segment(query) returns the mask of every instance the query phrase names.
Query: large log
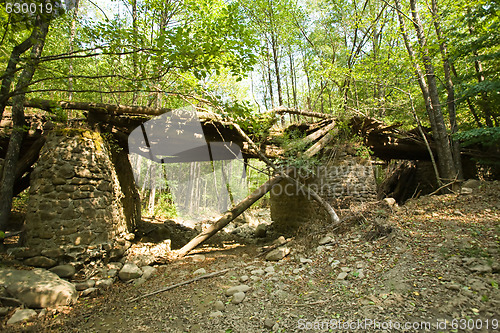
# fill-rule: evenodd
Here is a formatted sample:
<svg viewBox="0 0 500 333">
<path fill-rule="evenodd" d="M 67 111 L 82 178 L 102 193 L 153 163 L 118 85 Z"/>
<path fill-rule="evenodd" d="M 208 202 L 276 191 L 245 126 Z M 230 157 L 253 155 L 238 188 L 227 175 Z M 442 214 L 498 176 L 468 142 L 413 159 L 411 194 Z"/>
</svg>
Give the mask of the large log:
<svg viewBox="0 0 500 333">
<path fill-rule="evenodd" d="M 311 111 L 300 110 L 295 108 L 278 107 L 271 110 L 269 111 L 279 114 L 287 113 L 311 117 L 326 119 L 333 119 L 334 117 L 333 115 L 320 113 Z"/>
<path fill-rule="evenodd" d="M 240 215 L 254 203 L 272 189 L 276 185 L 280 183 L 285 178 L 285 174 L 289 174 L 294 170 L 290 168 L 284 172 L 274 176 L 231 209 L 223 214 L 216 222 L 211 225 L 204 231 L 195 237 L 177 252 L 177 257 L 180 258 L 184 256 L 196 247 L 218 232 L 233 220 Z"/>
</svg>

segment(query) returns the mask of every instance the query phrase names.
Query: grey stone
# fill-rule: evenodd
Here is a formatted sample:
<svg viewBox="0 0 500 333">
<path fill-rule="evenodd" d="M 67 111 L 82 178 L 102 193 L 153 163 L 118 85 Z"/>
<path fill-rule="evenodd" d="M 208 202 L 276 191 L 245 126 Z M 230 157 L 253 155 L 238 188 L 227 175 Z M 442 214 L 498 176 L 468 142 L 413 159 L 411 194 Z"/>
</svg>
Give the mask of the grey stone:
<svg viewBox="0 0 500 333">
<path fill-rule="evenodd" d="M 10 312 L 10 308 L 6 307 L 0 307 L 0 316 L 4 316 L 6 315 Z"/>
<path fill-rule="evenodd" d="M 134 286 L 136 286 L 136 287 L 141 285 L 145 283 L 147 280 L 143 277 L 142 277 L 135 279 L 133 282 Z"/>
<path fill-rule="evenodd" d="M 45 309 L 43 309 L 39 312 L 37 317 L 40 318 L 44 317 L 44 315 L 45 317 L 47 313 L 47 309 L 43 308 Z"/>
<path fill-rule="evenodd" d="M 188 257 L 186 257 L 192 260 L 194 262 L 201 262 L 205 261 L 206 257 L 204 255 L 200 254 L 196 254 Z"/>
<path fill-rule="evenodd" d="M 51 259 L 44 256 L 38 256 L 30 258 L 24 260 L 24 264 L 31 266 L 45 268 L 49 268 L 54 266 L 58 263 L 53 259 Z"/>
<path fill-rule="evenodd" d="M 269 266 L 267 267 L 263 270 L 267 273 L 274 273 L 275 271 L 274 267 L 273 266 Z"/>
<path fill-rule="evenodd" d="M 0 269 L 0 284 L 7 285 L 7 291 L 14 297 L 20 300 L 29 307 L 35 308 L 54 307 L 62 305 L 70 305 L 76 302 L 77 298 L 77 292 L 73 284 L 61 279 L 55 274 L 44 269 L 22 270 Z"/>
<path fill-rule="evenodd" d="M 486 273 L 491 273 L 492 271 L 492 267 L 488 265 L 484 264 L 482 265 L 475 265 L 469 268 L 472 272 L 479 273 L 479 274 Z"/>
<path fill-rule="evenodd" d="M 460 193 L 463 194 L 471 194 L 473 193 L 473 189 L 465 187 L 462 187 Z"/>
<path fill-rule="evenodd" d="M 157 269 L 153 267 L 149 266 L 145 266 L 141 267 L 141 269 L 143 272 L 142 278 L 143 278 L 146 280 L 150 279 L 153 275 L 154 274 L 156 273 Z"/>
<path fill-rule="evenodd" d="M 246 296 L 244 292 L 240 291 L 233 294 L 232 303 L 235 304 L 239 304 L 244 300 L 245 296 Z"/>
<path fill-rule="evenodd" d="M 62 249 L 58 248 L 53 248 L 55 249 L 45 249 L 41 251 L 41 254 L 44 256 L 51 258 L 58 258 L 63 256 L 64 255 L 64 251 Z M 52 234 L 51 232 L 51 236 L 52 238 Z"/>
<path fill-rule="evenodd" d="M 14 248 L 12 252 L 16 259 L 21 259 L 39 256 L 41 254 L 41 250 L 39 249 L 19 248 L 15 249 Z"/>
<path fill-rule="evenodd" d="M 342 272 L 337 276 L 337 280 L 344 280 L 348 275 L 348 273 L 346 272 Z"/>
<path fill-rule="evenodd" d="M 67 264 L 65 265 L 60 265 L 50 268 L 49 270 L 57 275 L 62 278 L 69 278 L 73 276 L 76 272 L 74 266 Z"/>
<path fill-rule="evenodd" d="M 274 241 L 273 242 L 274 245 L 278 245 L 285 244 L 286 242 L 286 240 L 284 236 L 281 236 Z"/>
<path fill-rule="evenodd" d="M 260 269 L 252 270 L 251 273 L 253 275 L 261 275 L 265 274 L 265 271 L 264 270 L 259 268 Z"/>
<path fill-rule="evenodd" d="M 35 311 L 31 309 L 18 309 L 7 322 L 8 325 L 18 323 L 18 322 L 29 321 L 35 318 L 37 315 L 36 311 Z"/>
<path fill-rule="evenodd" d="M 86 289 L 94 287 L 96 282 L 93 280 L 90 279 L 82 282 L 75 283 L 75 287 L 77 291 L 82 291 Z"/>
<path fill-rule="evenodd" d="M 472 189 L 479 188 L 481 184 L 481 181 L 474 179 L 468 179 L 463 183 L 462 187 L 464 187 Z"/>
<path fill-rule="evenodd" d="M 83 297 L 94 297 L 98 295 L 99 293 L 99 289 L 97 288 L 92 288 L 94 287 L 86 289 L 81 293 L 82 298 Z"/>
<path fill-rule="evenodd" d="M 193 275 L 197 276 L 198 275 L 203 275 L 207 273 L 205 269 L 203 268 L 202 268 L 195 270 L 193 273 Z"/>
<path fill-rule="evenodd" d="M 313 260 L 309 259 L 303 257 L 300 257 L 300 263 L 304 264 L 308 263 L 312 263 L 312 261 Z"/>
<path fill-rule="evenodd" d="M 109 269 L 107 272 L 107 277 L 109 278 L 113 278 L 117 276 L 118 272 L 118 270 L 114 269 Z"/>
<path fill-rule="evenodd" d="M 246 275 L 242 275 L 239 280 L 239 281 L 243 283 L 247 281 L 248 281 L 249 277 Z"/>
<path fill-rule="evenodd" d="M 282 259 L 290 253 L 290 249 L 287 247 L 282 247 L 284 248 L 280 248 L 273 250 L 266 255 L 265 259 L 269 261 L 278 261 Z"/>
<path fill-rule="evenodd" d="M 446 284 L 446 288 L 452 290 L 458 291 L 462 288 L 461 287 L 459 284 L 455 283 L 452 283 L 447 285 Z"/>
<path fill-rule="evenodd" d="M 95 284 L 95 288 L 96 287 L 100 289 L 106 289 L 112 286 L 114 278 L 107 278 L 105 279 L 97 280 Z"/>
<path fill-rule="evenodd" d="M 267 225 L 265 224 L 259 224 L 255 230 L 255 237 L 262 238 L 266 237 L 267 231 Z"/>
<path fill-rule="evenodd" d="M 275 323 L 275 321 L 274 320 L 270 318 L 266 318 L 264 321 L 264 327 L 268 329 L 272 329 Z"/>
<path fill-rule="evenodd" d="M 122 268 L 118 274 L 119 278 L 123 281 L 127 281 L 141 277 L 142 273 L 141 269 L 135 264 L 131 263 L 126 263 Z"/>
<path fill-rule="evenodd" d="M 214 318 L 223 316 L 223 313 L 220 311 L 213 311 L 215 312 L 211 312 L 209 315 L 209 317 Z"/>
<path fill-rule="evenodd" d="M 332 242 L 333 241 L 332 237 L 328 236 L 324 236 L 326 237 L 321 238 L 318 243 L 320 244 L 318 245 L 324 245 Z"/>
<path fill-rule="evenodd" d="M 215 302 L 214 303 L 214 308 L 218 311 L 223 311 L 225 308 L 225 306 L 223 302 L 219 300 Z"/>
<path fill-rule="evenodd" d="M 107 264 L 107 268 L 110 269 L 120 270 L 123 266 L 124 265 L 120 262 L 111 262 Z"/>
<path fill-rule="evenodd" d="M 390 207 L 398 206 L 397 205 L 396 200 L 393 198 L 384 198 L 383 201 Z"/>
<path fill-rule="evenodd" d="M 246 292 L 251 289 L 248 285 L 237 285 L 239 286 L 234 286 L 227 289 L 225 293 L 226 295 L 227 296 L 231 296 L 239 292 Z"/>
</svg>

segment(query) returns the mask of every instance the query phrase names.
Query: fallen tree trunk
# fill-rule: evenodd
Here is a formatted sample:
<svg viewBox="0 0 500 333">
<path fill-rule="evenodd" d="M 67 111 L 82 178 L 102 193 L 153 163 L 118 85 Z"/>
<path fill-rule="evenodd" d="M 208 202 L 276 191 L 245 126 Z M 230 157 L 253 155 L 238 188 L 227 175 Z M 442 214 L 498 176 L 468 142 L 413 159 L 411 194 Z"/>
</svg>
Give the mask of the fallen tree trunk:
<svg viewBox="0 0 500 333">
<path fill-rule="evenodd" d="M 332 115 L 326 114 L 310 111 L 301 110 L 294 108 L 279 107 L 271 110 L 270 111 L 270 112 L 274 112 L 278 114 L 281 114 L 286 113 L 299 115 L 318 118 L 327 119 L 331 119 L 335 118 Z"/>
<path fill-rule="evenodd" d="M 160 115 L 173 110 L 169 108 L 156 108 L 141 106 L 131 106 L 100 103 L 86 102 L 62 101 L 58 101 L 38 99 L 25 100 L 24 106 L 41 109 L 50 112 L 57 108 L 86 111 L 99 113 L 116 114 L 126 114 L 149 115 Z"/>
<path fill-rule="evenodd" d="M 284 172 L 274 176 L 231 209 L 227 211 L 213 224 L 204 231 L 195 237 L 177 252 L 177 257 L 179 258 L 184 256 L 196 247 L 219 231 L 242 213 L 279 183 L 285 178 L 285 174 L 289 174 L 293 171 L 292 167 Z"/>
</svg>

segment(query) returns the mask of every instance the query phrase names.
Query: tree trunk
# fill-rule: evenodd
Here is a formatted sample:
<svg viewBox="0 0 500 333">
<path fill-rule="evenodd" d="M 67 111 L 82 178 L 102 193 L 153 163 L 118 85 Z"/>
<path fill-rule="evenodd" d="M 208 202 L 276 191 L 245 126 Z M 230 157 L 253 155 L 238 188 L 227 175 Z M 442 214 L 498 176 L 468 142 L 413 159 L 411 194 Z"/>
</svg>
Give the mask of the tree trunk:
<svg viewBox="0 0 500 333">
<path fill-rule="evenodd" d="M 278 105 L 281 106 L 283 105 L 283 101 L 281 83 L 279 64 L 277 38 L 274 34 L 274 32 L 272 32 L 271 39 L 271 43 L 273 55 L 273 59 L 275 71 L 276 81 L 277 85 L 278 101 Z"/>
<path fill-rule="evenodd" d="M 428 86 L 429 96 L 432 103 L 432 107 L 431 111 L 434 117 L 436 127 L 433 131 L 437 148 L 440 167 L 442 167 L 441 174 L 447 181 L 451 181 L 458 176 L 455 166 L 449 141 L 446 126 L 444 122 L 436 79 L 432 63 L 427 45 L 427 41 L 424 33 L 424 29 L 420 19 L 416 4 L 416 0 L 410 0 L 410 4 L 413 23 L 417 33 L 417 38 L 421 48 L 421 55 L 424 65 L 426 73 L 426 79 Z"/>
<path fill-rule="evenodd" d="M 37 37 L 38 33 L 38 29 L 34 28 L 32 31 L 31 35 L 27 38 L 20 44 L 14 47 L 10 57 L 5 71 L 3 75 L 3 78 L 0 90 L 0 122 L 2 119 L 4 110 L 7 105 L 7 102 L 9 98 L 9 94 L 13 78 L 17 70 L 17 64 L 19 63 L 20 57 L 23 53 L 27 51 L 32 46 L 34 41 Z M 39 17 L 36 22 L 35 27 L 40 24 Z"/>
<path fill-rule="evenodd" d="M 450 142 L 451 142 L 453 159 L 455 166 L 456 172 L 458 172 L 458 179 L 462 179 L 463 175 L 461 159 L 459 142 L 453 139 L 453 136 L 458 130 L 456 115 L 456 110 L 454 86 L 452 79 L 450 62 L 448 55 L 447 46 L 440 25 L 440 18 L 438 12 L 437 0 L 432 0 L 432 13 L 434 26 L 438 40 L 443 63 L 443 66 L 446 83 L 447 97 L 447 105 L 449 116 L 451 133 Z"/>
<path fill-rule="evenodd" d="M 24 112 L 25 90 L 29 85 L 32 79 L 44 47 L 45 39 L 48 32 L 49 22 L 41 18 L 39 26 L 35 25 L 34 30 L 34 43 L 31 51 L 30 58 L 20 76 L 15 89 L 19 92 L 13 99 L 12 115 L 13 119 L 13 128 L 7 151 L 2 174 L 0 186 L 0 230 L 4 230 L 8 222 L 10 212 L 12 205 L 12 199 L 16 173 L 16 167 L 25 130 L 24 127 L 25 123 Z"/>
<path fill-rule="evenodd" d="M 69 45 L 69 53 L 72 54 L 74 50 L 74 41 L 76 34 L 76 25 L 78 16 L 79 0 L 75 0 L 75 6 L 71 23 L 71 27 Z M 72 58 L 69 59 L 68 80 L 68 100 L 71 101 L 73 100 L 73 60 Z"/>
</svg>

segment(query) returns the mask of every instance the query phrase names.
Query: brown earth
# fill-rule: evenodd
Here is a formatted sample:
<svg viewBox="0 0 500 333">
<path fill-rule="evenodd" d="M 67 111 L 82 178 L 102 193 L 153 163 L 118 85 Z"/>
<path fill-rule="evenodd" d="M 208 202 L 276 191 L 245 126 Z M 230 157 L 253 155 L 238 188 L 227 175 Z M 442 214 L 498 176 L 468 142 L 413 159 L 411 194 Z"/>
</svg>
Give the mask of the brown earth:
<svg viewBox="0 0 500 333">
<path fill-rule="evenodd" d="M 93 298 L 83 298 L 73 307 L 52 312 L 34 322 L 8 327 L 2 326 L 4 331 L 55 332 L 314 332 L 340 331 L 335 325 L 351 324 L 351 328 L 343 331 L 394 332 L 418 332 L 417 326 L 430 323 L 432 332 L 492 332 L 500 330 L 500 308 L 500 182 L 490 182 L 468 195 L 449 194 L 411 200 L 401 207 L 391 207 L 379 202 L 352 208 L 342 214 L 349 219 L 341 230 L 333 230 L 325 223 L 313 223 L 303 228 L 288 245 L 292 253 L 280 262 L 268 262 L 257 256 L 261 248 L 256 245 L 227 244 L 222 248 L 204 247 L 196 252 L 204 254 L 206 259 L 200 263 L 187 259 L 160 266 L 155 277 L 139 286 L 117 282 L 103 294 Z M 219 276 L 201 280 L 132 302 L 127 299 L 193 278 L 193 271 L 203 267 L 208 273 L 230 268 L 228 272 Z M 245 275 L 251 278 L 244 283 L 251 287 L 242 303 L 234 304 L 224 293 L 229 287 L 240 284 L 239 279 Z M 317 244 L 326 235 L 331 235 L 332 241 L 322 247 Z M 274 267 L 274 272 L 259 275 L 259 268 Z M 222 301 L 224 308 L 221 312 L 215 312 L 216 301 Z M 338 279 L 344 270 L 345 279 Z M 414 327 L 403 327 L 407 322 Z M 382 329 L 375 328 L 376 322 Z"/>
</svg>

